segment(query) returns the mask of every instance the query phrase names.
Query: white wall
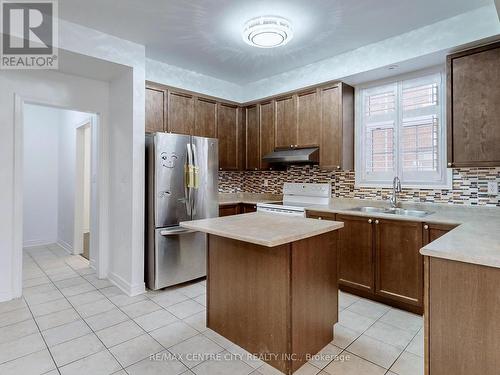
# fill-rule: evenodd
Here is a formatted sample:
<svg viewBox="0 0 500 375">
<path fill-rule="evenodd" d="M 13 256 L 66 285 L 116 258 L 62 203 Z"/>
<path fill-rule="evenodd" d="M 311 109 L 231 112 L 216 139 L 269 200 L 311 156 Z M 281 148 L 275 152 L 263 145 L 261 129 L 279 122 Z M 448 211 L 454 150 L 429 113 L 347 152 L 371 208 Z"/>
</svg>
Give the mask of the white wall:
<svg viewBox="0 0 500 375">
<path fill-rule="evenodd" d="M 333 80 L 341 80 L 346 77 L 422 57 L 441 51 L 448 51 L 460 46 L 479 40 L 500 34 L 500 22 L 494 5 L 492 4 L 409 32 L 401 35 L 368 45 L 346 53 L 280 74 L 251 83 L 244 86 L 242 102 L 250 101 L 312 85 Z"/>
<path fill-rule="evenodd" d="M 22 139 L 15 137 L 14 119 L 16 118 L 14 108 L 16 94 L 32 102 L 44 103 L 48 101 L 62 107 L 78 109 L 102 114 L 105 119 L 109 118 L 109 84 L 107 83 L 64 74 L 56 72 L 38 71 L 0 71 L 0 135 L 0 179 L 1 183 L 0 188 L 0 300 L 19 296 L 21 292 L 22 266 L 20 249 L 22 245 L 22 217 L 16 207 L 22 207 L 22 192 L 14 189 L 22 186 L 22 175 L 20 181 L 14 180 L 15 161 L 22 160 L 22 154 L 14 157 L 15 153 L 22 149 Z M 21 163 L 17 168 L 22 169 Z"/>
<path fill-rule="evenodd" d="M 243 91 L 244 87 L 238 84 L 226 81 L 192 71 L 187 70 L 158 61 L 150 59 L 146 59 L 146 79 L 150 81 L 205 94 L 232 101 L 239 101 L 243 95 Z"/>
<path fill-rule="evenodd" d="M 112 241 L 116 239 L 127 238 L 120 250 L 120 264 L 114 268 L 114 272 L 121 281 L 119 286 L 130 295 L 144 292 L 143 264 L 144 244 L 144 139 L 145 95 L 145 47 L 60 19 L 59 26 L 59 48 L 74 54 L 71 66 L 64 68 L 76 76 L 58 72 L 36 71 L 0 71 L 0 78 L 0 175 L 0 301 L 20 296 L 22 283 L 22 206 L 22 176 L 15 172 L 22 170 L 22 134 L 15 129 L 14 124 L 19 114 L 15 113 L 16 93 L 21 98 L 43 103 L 50 102 L 63 107 L 98 113 L 101 130 L 98 157 L 105 169 L 99 171 L 99 180 L 103 185 L 99 192 L 99 202 L 98 209 L 100 236 L 93 236 L 91 240 L 98 242 L 100 247 L 107 249 L 117 248 Z M 103 71 L 92 72 L 92 68 L 107 62 L 123 65 L 121 70 L 106 69 L 121 75 L 111 77 L 108 82 L 86 79 L 78 76 L 102 77 Z M 108 275 L 115 259 L 108 257 L 99 261 L 99 276 L 104 277 Z M 131 103 L 130 107 L 126 109 L 113 106 L 115 113 L 109 111 L 110 100 Z M 125 85 L 115 85 L 110 96 L 109 81 L 128 80 L 127 92 L 120 91 Z M 132 202 L 126 215 L 121 215 L 122 202 Z M 133 163 L 122 165 L 122 153 L 128 153 Z M 83 75 L 81 67 L 86 70 L 85 60 L 100 61 L 92 65 Z M 117 174 L 119 178 L 115 184 L 118 188 L 111 192 L 109 184 Z M 116 229 L 112 240 L 108 229 L 112 227 Z M 83 62 L 76 70 L 74 62 Z M 109 203 L 112 192 L 115 203 Z M 63 70 L 65 65 L 61 60 L 60 66 Z M 112 144 L 109 139 L 116 139 Z"/>
<path fill-rule="evenodd" d="M 24 246 L 30 246 L 53 243 L 58 243 L 71 253 L 74 249 L 74 234 L 76 163 L 76 128 L 83 123 L 90 122 L 91 114 L 87 113 L 31 104 L 27 104 L 24 108 L 24 166 L 23 175 L 24 179 L 23 235 Z"/>
<path fill-rule="evenodd" d="M 58 167 L 59 155 L 58 148 L 59 144 L 60 110 L 54 108 L 31 105 L 26 105 L 24 115 L 24 186 L 23 194 L 24 198 L 23 217 L 23 246 L 33 246 L 54 243 L 58 241 Z"/>
</svg>

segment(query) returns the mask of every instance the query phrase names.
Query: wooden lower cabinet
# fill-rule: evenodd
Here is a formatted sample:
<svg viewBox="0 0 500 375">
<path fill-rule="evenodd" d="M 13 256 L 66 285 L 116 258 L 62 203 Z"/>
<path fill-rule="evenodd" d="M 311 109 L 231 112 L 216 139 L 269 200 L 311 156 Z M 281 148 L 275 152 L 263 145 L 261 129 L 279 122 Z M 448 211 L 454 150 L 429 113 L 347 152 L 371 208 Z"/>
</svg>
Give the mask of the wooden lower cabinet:
<svg viewBox="0 0 500 375">
<path fill-rule="evenodd" d="M 438 224 L 425 224 L 423 227 L 423 244 L 424 246 L 430 243 L 444 235 L 456 227 L 456 225 Z"/>
<path fill-rule="evenodd" d="M 375 219 L 375 226 L 375 294 L 390 300 L 416 306 L 421 313 L 423 306 L 423 256 L 418 252 L 422 247 L 422 223 L 398 220 Z"/>
<path fill-rule="evenodd" d="M 387 220 L 356 216 L 308 211 L 306 217 L 319 219 L 340 221 L 344 223 L 344 228 L 339 230 L 338 257 L 338 283 L 341 290 L 419 314 L 423 314 L 423 256 L 418 252 L 423 246 L 422 223 L 399 220 Z"/>
<path fill-rule="evenodd" d="M 257 206 L 254 204 L 241 204 L 240 207 L 240 213 L 249 213 L 256 212 L 257 210 Z"/>
<path fill-rule="evenodd" d="M 337 215 L 336 220 L 344 223 L 344 227 L 339 232 L 338 257 L 339 268 L 338 273 L 339 277 L 338 284 L 373 293 L 374 289 L 374 265 L 373 242 L 373 220 L 365 217 L 361 217 L 342 215 Z"/>
<path fill-rule="evenodd" d="M 500 301 L 498 289 L 500 282 L 500 269 L 484 266 L 430 257 L 425 257 L 426 301 L 426 312 L 424 317 L 425 329 L 425 375 L 471 374 L 494 375 L 499 374 L 500 364 Z"/>
<path fill-rule="evenodd" d="M 222 217 L 236 215 L 241 213 L 240 210 L 240 205 L 238 204 L 231 204 L 227 205 L 220 205 L 219 208 L 219 217 Z"/>
<path fill-rule="evenodd" d="M 221 205 L 219 207 L 219 217 L 229 216 L 247 213 L 257 212 L 257 206 L 254 204 L 250 204 L 240 203 L 239 204 Z"/>
</svg>

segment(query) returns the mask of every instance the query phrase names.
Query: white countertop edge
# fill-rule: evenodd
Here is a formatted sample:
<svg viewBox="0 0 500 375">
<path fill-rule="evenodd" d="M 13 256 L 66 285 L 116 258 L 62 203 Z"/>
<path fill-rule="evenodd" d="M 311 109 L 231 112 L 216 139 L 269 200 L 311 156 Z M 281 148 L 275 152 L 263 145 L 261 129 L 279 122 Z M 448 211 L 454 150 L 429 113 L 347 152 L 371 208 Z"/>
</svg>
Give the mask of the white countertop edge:
<svg viewBox="0 0 500 375">
<path fill-rule="evenodd" d="M 317 236 L 343 228 L 344 226 L 343 222 L 329 221 L 322 221 L 326 225 L 322 228 L 309 231 L 305 235 L 304 233 L 288 235 L 281 239 L 265 241 L 267 240 L 261 240 L 253 236 L 249 236 L 231 233 L 226 230 L 218 230 L 214 228 L 207 228 L 192 222 L 181 222 L 179 225 L 184 228 L 222 237 L 263 246 L 268 247 L 274 247 L 290 243 Z M 308 219 L 304 218 L 304 220 L 314 220 L 312 219 Z M 256 213 L 246 214 L 247 215 L 252 215 Z"/>
</svg>

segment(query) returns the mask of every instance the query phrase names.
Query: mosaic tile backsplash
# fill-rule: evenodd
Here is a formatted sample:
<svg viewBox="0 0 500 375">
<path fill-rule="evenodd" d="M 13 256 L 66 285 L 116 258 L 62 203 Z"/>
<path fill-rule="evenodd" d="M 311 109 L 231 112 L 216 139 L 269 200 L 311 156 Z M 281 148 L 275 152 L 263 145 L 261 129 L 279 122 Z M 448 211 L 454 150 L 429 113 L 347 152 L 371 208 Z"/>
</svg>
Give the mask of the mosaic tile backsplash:
<svg viewBox="0 0 500 375">
<path fill-rule="evenodd" d="M 310 183 L 319 183 L 330 182 L 332 186 L 332 196 L 342 198 L 381 199 L 387 199 L 392 191 L 386 188 L 355 188 L 355 174 L 352 170 L 339 172 L 322 170 L 315 166 L 291 166 L 285 171 L 249 171 L 233 172 L 225 171 L 219 173 L 219 193 L 236 193 L 240 192 L 282 194 L 282 189 L 284 182 Z M 500 186 L 500 168 L 459 168 L 453 170 L 453 182 L 452 189 L 448 190 L 420 189 L 404 189 L 400 196 L 400 200 L 425 203 L 440 203 L 470 205 L 500 206 L 500 196 L 488 196 L 488 182 L 495 181 Z"/>
</svg>

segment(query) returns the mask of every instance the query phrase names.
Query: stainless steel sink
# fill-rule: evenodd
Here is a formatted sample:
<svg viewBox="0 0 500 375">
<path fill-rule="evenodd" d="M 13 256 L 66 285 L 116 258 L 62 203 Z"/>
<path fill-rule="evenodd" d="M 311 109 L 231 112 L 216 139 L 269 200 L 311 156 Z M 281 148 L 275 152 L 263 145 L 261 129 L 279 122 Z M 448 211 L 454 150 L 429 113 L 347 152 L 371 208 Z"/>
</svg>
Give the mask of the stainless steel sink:
<svg viewBox="0 0 500 375">
<path fill-rule="evenodd" d="M 432 213 L 433 212 L 418 210 L 413 210 L 398 208 L 390 208 L 385 211 L 385 213 L 401 215 L 405 216 L 409 216 L 422 217 L 426 216 Z"/>
<path fill-rule="evenodd" d="M 420 210 L 413 210 L 398 208 L 387 208 L 377 207 L 364 206 L 358 207 L 351 209 L 351 211 L 355 211 L 369 213 L 377 213 L 390 214 L 406 216 L 419 217 L 424 217 L 432 213 L 432 212 Z"/>
<path fill-rule="evenodd" d="M 384 213 L 386 212 L 386 208 L 374 207 L 366 206 L 362 206 L 364 207 L 359 207 L 351 209 L 352 211 L 356 211 L 368 213 Z"/>
</svg>

